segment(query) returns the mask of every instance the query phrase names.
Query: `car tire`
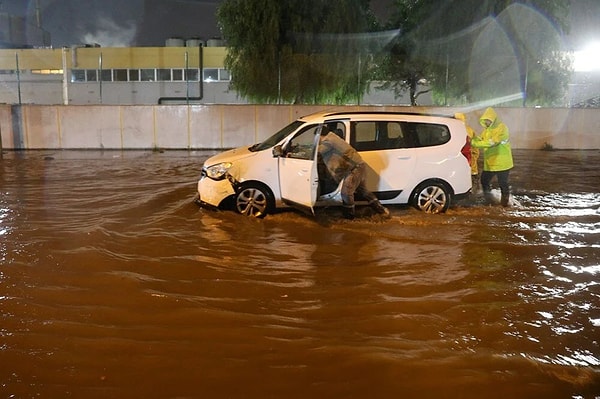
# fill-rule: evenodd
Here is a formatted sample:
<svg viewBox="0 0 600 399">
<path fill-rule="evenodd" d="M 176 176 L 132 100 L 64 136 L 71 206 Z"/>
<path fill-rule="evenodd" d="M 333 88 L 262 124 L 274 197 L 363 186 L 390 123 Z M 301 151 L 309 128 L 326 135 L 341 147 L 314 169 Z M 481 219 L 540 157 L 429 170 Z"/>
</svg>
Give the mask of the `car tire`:
<svg viewBox="0 0 600 399">
<path fill-rule="evenodd" d="M 235 201 L 234 205 L 237 212 L 245 216 L 258 218 L 262 218 L 274 211 L 274 197 L 271 191 L 265 186 L 259 183 L 243 183 L 237 190 L 235 196 Z"/>
<path fill-rule="evenodd" d="M 430 181 L 420 184 L 413 193 L 412 200 L 412 204 L 415 208 L 424 212 L 433 214 L 444 213 L 449 207 L 451 199 L 451 192 L 446 183 L 435 181 Z"/>
</svg>

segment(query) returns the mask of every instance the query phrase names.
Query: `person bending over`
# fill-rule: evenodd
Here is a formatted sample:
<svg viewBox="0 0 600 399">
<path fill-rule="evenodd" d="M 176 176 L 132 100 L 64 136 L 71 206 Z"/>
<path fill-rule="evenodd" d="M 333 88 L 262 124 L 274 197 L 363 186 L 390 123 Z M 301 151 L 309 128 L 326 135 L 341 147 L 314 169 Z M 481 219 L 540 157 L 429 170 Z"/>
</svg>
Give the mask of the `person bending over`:
<svg viewBox="0 0 600 399">
<path fill-rule="evenodd" d="M 379 214 L 389 217 L 390 215 L 389 210 L 383 206 L 375 195 L 365 187 L 366 167 L 363 160 L 356 150 L 337 135 L 331 131 L 329 126 L 325 125 L 322 128 L 318 148 L 319 154 L 331 175 L 338 182 L 343 180 L 341 191 L 343 203 L 344 216 L 348 219 L 354 219 L 355 215 L 355 194 L 358 193 L 367 200 L 369 205 Z"/>
</svg>

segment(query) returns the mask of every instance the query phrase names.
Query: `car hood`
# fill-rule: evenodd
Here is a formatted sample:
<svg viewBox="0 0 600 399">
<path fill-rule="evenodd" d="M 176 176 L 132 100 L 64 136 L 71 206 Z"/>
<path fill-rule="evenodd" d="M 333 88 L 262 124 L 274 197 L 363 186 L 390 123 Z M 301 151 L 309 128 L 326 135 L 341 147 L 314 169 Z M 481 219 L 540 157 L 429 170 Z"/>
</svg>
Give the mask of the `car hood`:
<svg viewBox="0 0 600 399">
<path fill-rule="evenodd" d="M 204 165 L 208 167 L 214 165 L 224 162 L 234 162 L 239 160 L 250 156 L 257 153 L 249 150 L 250 146 L 246 146 L 244 147 L 240 147 L 222 152 L 213 156 L 209 158 L 205 161 Z"/>
</svg>

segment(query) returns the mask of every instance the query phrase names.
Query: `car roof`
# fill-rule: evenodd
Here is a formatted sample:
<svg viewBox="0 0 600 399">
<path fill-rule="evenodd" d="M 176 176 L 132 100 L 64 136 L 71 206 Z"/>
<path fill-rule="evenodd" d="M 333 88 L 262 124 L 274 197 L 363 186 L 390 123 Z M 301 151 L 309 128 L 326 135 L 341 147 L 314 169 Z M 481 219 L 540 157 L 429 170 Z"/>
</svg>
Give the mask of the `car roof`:
<svg viewBox="0 0 600 399">
<path fill-rule="evenodd" d="M 299 119 L 306 122 L 319 122 L 323 120 L 334 119 L 349 119 L 357 116 L 366 117 L 387 116 L 385 117 L 402 116 L 418 116 L 440 118 L 446 118 L 455 119 L 453 115 L 435 114 L 429 113 L 409 112 L 387 111 L 321 111 L 300 117 Z"/>
</svg>

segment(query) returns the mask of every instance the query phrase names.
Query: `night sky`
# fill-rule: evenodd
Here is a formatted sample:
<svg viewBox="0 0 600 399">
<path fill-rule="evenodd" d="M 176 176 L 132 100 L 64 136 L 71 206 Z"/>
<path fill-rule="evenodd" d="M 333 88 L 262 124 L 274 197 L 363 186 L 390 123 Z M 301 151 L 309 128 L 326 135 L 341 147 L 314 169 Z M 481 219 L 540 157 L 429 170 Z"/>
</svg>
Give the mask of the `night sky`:
<svg viewBox="0 0 600 399">
<path fill-rule="evenodd" d="M 214 15 L 221 0 L 39 0 L 42 16 L 42 27 L 51 34 L 52 46 L 57 47 L 68 45 L 86 43 L 98 43 L 104 47 L 137 46 L 162 46 L 169 37 L 212 39 L 220 36 Z M 572 49 L 577 49 L 592 41 L 600 41 L 600 0 L 571 0 L 571 31 L 567 38 L 568 46 Z M 29 21 L 35 24 L 35 8 L 36 0 L 0 0 L 0 11 L 18 15 L 26 15 Z M 388 6 L 391 0 L 373 0 L 372 5 L 378 15 L 386 15 Z"/>
<path fill-rule="evenodd" d="M 209 39 L 221 36 L 214 17 L 220 0 L 39 0 L 42 16 L 42 27 L 51 34 L 52 46 L 59 47 L 84 43 L 97 43 L 105 47 L 140 46 L 163 46 L 168 38 L 172 37 Z M 29 21 L 35 24 L 35 0 L 0 0 L 0 11 L 18 15 L 27 15 Z"/>
</svg>

